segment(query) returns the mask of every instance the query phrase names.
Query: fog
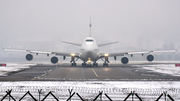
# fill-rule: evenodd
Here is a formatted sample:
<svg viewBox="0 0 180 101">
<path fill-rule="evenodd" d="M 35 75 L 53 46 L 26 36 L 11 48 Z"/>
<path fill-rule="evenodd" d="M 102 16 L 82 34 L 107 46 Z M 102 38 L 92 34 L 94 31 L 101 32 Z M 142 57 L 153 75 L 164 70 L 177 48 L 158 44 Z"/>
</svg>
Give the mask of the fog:
<svg viewBox="0 0 180 101">
<path fill-rule="evenodd" d="M 115 41 L 119 41 L 119 43 L 101 48 L 101 52 L 113 52 L 128 51 L 155 50 L 172 49 L 177 48 L 180 44 L 180 5 L 180 0 L 112 0 L 0 0 L 0 44 L 1 45 L 6 48 L 24 49 L 41 50 L 53 51 L 68 52 L 78 52 L 79 47 L 66 44 L 62 43 L 62 40 L 71 42 L 82 43 L 83 39 L 89 36 L 89 27 L 90 17 L 91 15 L 92 29 L 92 37 L 94 37 L 98 43 L 101 43 Z M 5 52 L 0 48 L 0 57 L 3 58 L 14 58 L 12 57 L 24 58 L 25 53 L 9 52 Z M 172 59 L 178 60 L 180 55 L 179 52 L 170 55 L 174 56 Z"/>
</svg>

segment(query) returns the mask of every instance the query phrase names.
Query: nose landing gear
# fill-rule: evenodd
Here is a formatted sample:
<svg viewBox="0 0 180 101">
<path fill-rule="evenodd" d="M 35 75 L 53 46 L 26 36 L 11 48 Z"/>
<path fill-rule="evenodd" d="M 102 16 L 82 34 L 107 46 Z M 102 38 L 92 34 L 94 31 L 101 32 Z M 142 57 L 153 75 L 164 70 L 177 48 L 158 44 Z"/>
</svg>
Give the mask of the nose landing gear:
<svg viewBox="0 0 180 101">
<path fill-rule="evenodd" d="M 90 62 L 85 63 L 87 62 L 85 60 L 82 64 L 82 67 L 93 67 L 91 66 L 96 67 L 98 66 L 98 63 L 94 62 L 92 65 Z"/>
</svg>

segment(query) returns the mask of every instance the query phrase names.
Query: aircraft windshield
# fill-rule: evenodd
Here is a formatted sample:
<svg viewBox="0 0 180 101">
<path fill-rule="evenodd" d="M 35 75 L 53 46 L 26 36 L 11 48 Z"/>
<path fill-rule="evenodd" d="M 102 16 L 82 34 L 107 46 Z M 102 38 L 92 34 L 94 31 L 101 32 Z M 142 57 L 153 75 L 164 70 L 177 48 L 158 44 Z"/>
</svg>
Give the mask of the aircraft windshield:
<svg viewBox="0 0 180 101">
<path fill-rule="evenodd" d="M 93 42 L 93 40 L 89 39 L 87 39 L 86 42 Z"/>
</svg>

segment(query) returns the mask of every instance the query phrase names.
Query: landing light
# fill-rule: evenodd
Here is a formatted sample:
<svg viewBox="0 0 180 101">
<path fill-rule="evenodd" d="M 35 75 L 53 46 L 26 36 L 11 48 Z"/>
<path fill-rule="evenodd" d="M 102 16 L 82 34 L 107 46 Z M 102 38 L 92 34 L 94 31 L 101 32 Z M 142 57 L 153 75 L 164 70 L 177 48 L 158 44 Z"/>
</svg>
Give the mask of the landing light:
<svg viewBox="0 0 180 101">
<path fill-rule="evenodd" d="M 109 54 L 104 54 L 105 57 L 109 56 Z"/>
<path fill-rule="evenodd" d="M 71 54 L 71 56 L 75 56 L 75 54 Z"/>
<path fill-rule="evenodd" d="M 90 63 L 91 63 L 91 59 L 89 57 L 87 62 Z"/>
<path fill-rule="evenodd" d="M 88 63 L 91 63 L 91 60 L 88 60 Z"/>
</svg>

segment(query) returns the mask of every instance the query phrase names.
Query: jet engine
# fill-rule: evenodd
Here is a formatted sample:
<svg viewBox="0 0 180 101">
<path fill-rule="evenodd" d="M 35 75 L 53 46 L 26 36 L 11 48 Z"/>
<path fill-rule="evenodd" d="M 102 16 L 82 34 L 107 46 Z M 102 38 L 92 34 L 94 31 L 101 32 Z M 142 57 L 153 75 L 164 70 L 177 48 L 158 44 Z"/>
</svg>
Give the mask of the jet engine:
<svg viewBox="0 0 180 101">
<path fill-rule="evenodd" d="M 58 62 L 58 58 L 56 57 L 52 57 L 51 59 L 51 63 L 56 64 Z"/>
<path fill-rule="evenodd" d="M 31 54 L 27 54 L 26 56 L 26 60 L 31 61 L 33 59 L 33 55 Z"/>
<path fill-rule="evenodd" d="M 130 60 L 126 57 L 123 57 L 121 60 L 121 61 L 123 64 L 127 64 L 129 61 Z"/>
<path fill-rule="evenodd" d="M 147 58 L 148 61 L 150 62 L 154 60 L 154 56 L 152 55 L 148 55 Z"/>
</svg>

